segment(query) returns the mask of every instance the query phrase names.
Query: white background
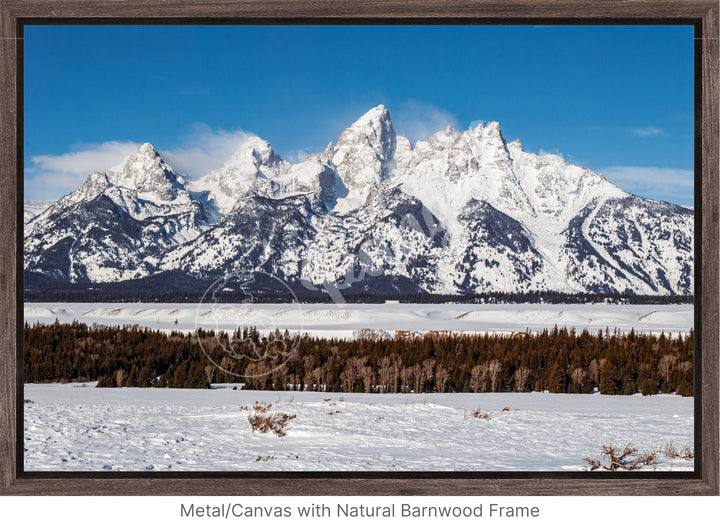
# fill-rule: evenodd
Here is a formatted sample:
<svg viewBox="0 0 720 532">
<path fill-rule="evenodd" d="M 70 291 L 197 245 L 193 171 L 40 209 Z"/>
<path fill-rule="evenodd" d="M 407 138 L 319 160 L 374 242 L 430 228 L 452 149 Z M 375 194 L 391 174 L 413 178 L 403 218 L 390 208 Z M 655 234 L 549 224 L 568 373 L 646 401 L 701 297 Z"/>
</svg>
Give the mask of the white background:
<svg viewBox="0 0 720 532">
<path fill-rule="evenodd" d="M 334 507 L 339 502 L 348 502 L 340 497 L 16 497 L 2 497 L 0 501 L 0 523 L 11 529 L 56 531 L 92 528 L 105 531 L 142 531 L 154 529 L 180 531 L 210 528 L 220 530 L 333 530 L 430 530 L 436 531 L 448 526 L 460 526 L 462 530 L 504 531 L 577 530 L 584 532 L 648 530 L 654 532 L 691 530 L 699 526 L 715 526 L 720 516 L 720 499 L 716 497 L 352 497 L 353 504 L 384 505 L 395 503 L 398 509 L 403 502 L 415 505 L 484 505 L 484 517 L 480 519 L 417 519 L 396 517 L 392 519 L 350 518 L 317 519 L 301 518 L 239 518 L 226 520 L 207 518 L 180 518 L 180 503 L 199 505 L 229 503 L 286 506 L 324 503 Z M 541 509 L 539 518 L 489 518 L 486 514 L 490 502 L 511 506 L 537 506 Z"/>
</svg>

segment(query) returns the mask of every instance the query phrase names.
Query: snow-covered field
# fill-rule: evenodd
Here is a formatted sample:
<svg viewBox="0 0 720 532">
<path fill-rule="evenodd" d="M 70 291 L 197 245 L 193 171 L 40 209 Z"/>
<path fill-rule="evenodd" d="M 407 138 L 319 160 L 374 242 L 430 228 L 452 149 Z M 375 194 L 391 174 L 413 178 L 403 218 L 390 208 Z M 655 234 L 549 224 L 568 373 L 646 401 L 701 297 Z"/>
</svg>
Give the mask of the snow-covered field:
<svg viewBox="0 0 720 532">
<path fill-rule="evenodd" d="M 129 304 L 67 303 L 25 303 L 25 320 L 29 323 L 53 323 L 56 319 L 63 323 L 78 322 L 112 325 L 135 324 L 161 330 L 193 331 L 198 327 L 216 330 L 233 330 L 239 327 L 253 326 L 266 333 L 276 329 L 307 332 L 310 336 L 352 338 L 353 332 L 363 329 L 384 330 L 391 334 L 399 330 L 423 332 L 434 330 L 477 332 L 518 332 L 550 329 L 555 326 L 589 330 L 593 332 L 607 327 L 611 330 L 656 332 L 687 333 L 693 326 L 693 305 L 686 305 L 546 304 L 360 304 L 333 305 L 329 304 Z"/>
<path fill-rule="evenodd" d="M 25 465 L 27 470 L 140 470 L 163 471 L 212 470 L 290 471 L 337 470 L 364 471 L 486 471 L 583 470 L 585 458 L 600 459 L 602 444 L 633 444 L 641 451 L 657 449 L 669 443 L 680 449 L 693 443 L 693 399 L 674 396 L 625 396 L 529 394 L 339 394 L 304 392 L 272 392 L 232 390 L 232 386 L 220 385 L 211 390 L 147 389 L 102 389 L 74 384 L 27 384 L 25 412 Z M 502 333 L 563 327 L 581 329 L 685 333 L 693 327 L 693 305 L 595 305 L 351 304 L 345 305 L 301 304 L 185 304 L 26 303 L 25 319 L 28 323 L 79 322 L 109 325 L 139 324 L 153 329 L 191 331 L 197 328 L 229 330 L 252 325 L 265 333 L 276 329 L 305 332 L 313 336 L 350 338 L 360 329 L 421 332 L 435 330 Z M 285 437 L 253 433 L 247 417 L 256 401 L 273 404 L 268 413 L 279 412 L 297 416 L 289 421 Z M 692 470 L 693 460 L 660 456 L 656 469 Z M 490 414 L 486 420 L 472 415 L 477 409 Z"/>
<path fill-rule="evenodd" d="M 693 399 L 676 396 L 627 396 L 528 394 L 338 394 L 307 392 L 270 392 L 234 390 L 226 384 L 210 390 L 103 388 L 73 384 L 25 384 L 25 411 L 25 468 L 29 471 L 83 470 L 147 471 L 234 470 L 259 471 L 540 471 L 579 471 L 586 465 L 584 458 L 601 459 L 601 444 L 633 444 L 641 451 L 659 448 L 671 442 L 679 449 L 693 444 Z M 255 402 L 273 403 L 267 413 L 280 412 L 296 416 L 287 423 L 285 437 L 252 432 L 248 417 Z M 693 460 L 660 455 L 657 470 L 692 470 Z M 490 414 L 486 420 L 472 415 L 477 409 Z"/>
</svg>

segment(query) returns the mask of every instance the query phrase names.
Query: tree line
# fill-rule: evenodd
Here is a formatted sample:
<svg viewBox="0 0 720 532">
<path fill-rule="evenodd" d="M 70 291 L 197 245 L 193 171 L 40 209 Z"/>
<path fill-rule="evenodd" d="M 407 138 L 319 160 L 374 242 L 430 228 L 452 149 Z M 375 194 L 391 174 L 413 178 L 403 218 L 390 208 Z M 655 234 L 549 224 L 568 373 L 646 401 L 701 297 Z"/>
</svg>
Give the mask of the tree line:
<svg viewBox="0 0 720 532">
<path fill-rule="evenodd" d="M 26 272 L 24 299 L 28 302 L 44 302 L 49 301 L 106 303 L 195 303 L 207 297 L 206 291 L 211 284 L 208 280 L 196 279 L 186 275 L 157 275 L 148 278 L 111 283 L 70 283 L 51 280 L 39 274 Z M 525 303 L 570 304 L 605 303 L 628 304 L 654 304 L 661 305 L 693 303 L 693 295 L 650 295 L 615 293 L 570 293 L 548 290 L 540 290 L 520 292 L 508 292 L 494 291 L 475 294 L 434 294 L 425 292 L 393 293 L 352 292 L 342 289 L 341 294 L 345 303 L 359 303 L 374 304 L 392 300 L 402 303 L 429 304 L 453 303 L 494 304 L 500 303 L 519 304 Z M 227 290 L 213 293 L 213 301 L 217 303 L 334 303 L 332 296 L 323 289 L 311 290 L 298 283 L 291 283 L 292 293 L 288 291 L 258 290 L 249 291 L 237 281 L 228 281 Z"/>
<path fill-rule="evenodd" d="M 208 388 L 214 383 L 237 383 L 248 389 L 378 393 L 546 391 L 560 393 L 644 394 L 671 393 L 692 396 L 694 333 L 680 335 L 601 331 L 595 334 L 557 327 L 537 333 L 491 334 L 463 334 L 447 332 L 420 334 L 399 331 L 393 338 L 383 338 L 373 331 L 362 331 L 354 340 L 295 337 L 284 331 L 263 336 L 255 329 L 236 330 L 232 335 L 201 330 L 191 333 L 165 333 L 135 326 L 90 326 L 80 323 L 56 324 L 25 324 L 24 360 L 25 382 L 46 382 L 97 381 L 100 387 L 145 387 Z M 291 353 L 290 357 L 278 356 L 282 348 Z"/>
</svg>

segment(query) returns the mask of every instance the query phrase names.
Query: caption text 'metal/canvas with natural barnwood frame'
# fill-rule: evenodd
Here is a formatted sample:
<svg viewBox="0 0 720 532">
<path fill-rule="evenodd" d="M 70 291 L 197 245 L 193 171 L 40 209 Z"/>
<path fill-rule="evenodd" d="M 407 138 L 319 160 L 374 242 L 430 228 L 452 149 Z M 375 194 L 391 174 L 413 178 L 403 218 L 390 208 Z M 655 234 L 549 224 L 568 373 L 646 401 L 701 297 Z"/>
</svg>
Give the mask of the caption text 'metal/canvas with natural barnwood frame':
<svg viewBox="0 0 720 532">
<path fill-rule="evenodd" d="M 717 494 L 718 441 L 718 159 L 717 6 L 709 2 L 609 2 L 600 9 L 588 3 L 380 2 L 357 6 L 279 2 L 194 6 L 185 2 L 60 2 L 48 17 L 43 2 L 2 2 L 3 219 L 11 220 L 2 261 L 3 291 L 11 311 L 3 315 L 3 492 L 50 494 L 307 494 Z M 604 56 L 624 57 L 637 79 L 617 91 L 609 80 L 623 75 L 621 59 L 607 65 Z M 196 123 L 180 141 L 169 134 L 185 127 L 176 118 Z M 588 109 L 605 105 L 603 124 Z M 129 62 L 121 43 L 139 47 Z M 241 67 L 217 77 L 223 62 Z M 156 71 L 152 54 L 161 56 L 166 69 Z M 305 65 L 326 65 L 326 76 Z M 652 66 L 661 55 L 667 72 Z M 366 57 L 352 66 L 345 55 Z M 501 51 L 517 59 L 514 71 Z"/>
</svg>

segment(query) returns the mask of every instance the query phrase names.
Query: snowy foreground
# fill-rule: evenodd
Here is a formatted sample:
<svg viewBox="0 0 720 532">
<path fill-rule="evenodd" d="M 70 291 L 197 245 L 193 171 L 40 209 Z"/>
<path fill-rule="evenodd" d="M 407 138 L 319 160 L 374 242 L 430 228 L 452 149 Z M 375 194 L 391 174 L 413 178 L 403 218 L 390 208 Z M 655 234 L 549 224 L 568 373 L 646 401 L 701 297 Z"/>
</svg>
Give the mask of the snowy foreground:
<svg viewBox="0 0 720 532">
<path fill-rule="evenodd" d="M 400 330 L 407 331 L 523 332 L 564 327 L 595 332 L 605 328 L 628 332 L 632 328 L 645 332 L 687 333 L 693 326 L 693 305 L 533 304 L 350 304 L 343 305 L 319 304 L 126 304 L 70 303 L 26 303 L 24 320 L 29 323 L 53 323 L 56 319 L 63 323 L 77 321 L 89 324 L 117 325 L 134 324 L 160 330 L 192 331 L 199 327 L 210 330 L 233 330 L 244 327 L 257 327 L 262 334 L 276 330 L 302 331 L 316 337 L 352 338 L 354 331 L 365 329 L 382 330 L 391 335 Z"/>
<path fill-rule="evenodd" d="M 242 391 L 223 384 L 211 390 L 104 388 L 74 384 L 26 384 L 25 407 L 25 468 L 29 471 L 188 471 L 192 470 L 251 471 L 580 471 L 585 465 L 584 458 L 601 459 L 602 444 L 633 445 L 643 452 L 671 443 L 679 449 L 693 444 L 693 399 L 676 396 L 615 396 L 530 393 L 476 394 L 333 394 L 329 393 Z M 267 413 L 279 412 L 296 416 L 288 421 L 284 437 L 252 431 L 248 418 L 256 402 L 273 404 Z M 642 470 L 693 470 L 693 460 L 660 455 L 658 463 Z M 484 419 L 472 415 L 478 409 L 490 416 Z"/>
</svg>

